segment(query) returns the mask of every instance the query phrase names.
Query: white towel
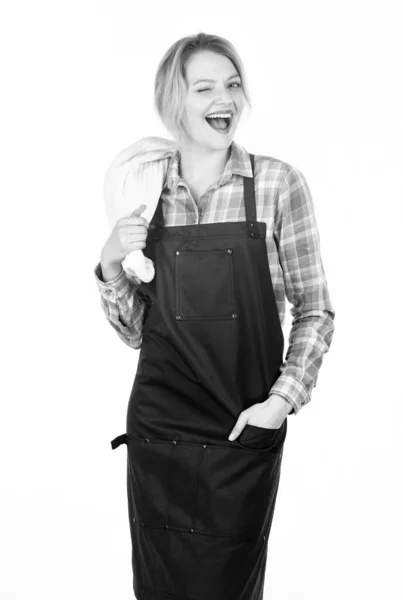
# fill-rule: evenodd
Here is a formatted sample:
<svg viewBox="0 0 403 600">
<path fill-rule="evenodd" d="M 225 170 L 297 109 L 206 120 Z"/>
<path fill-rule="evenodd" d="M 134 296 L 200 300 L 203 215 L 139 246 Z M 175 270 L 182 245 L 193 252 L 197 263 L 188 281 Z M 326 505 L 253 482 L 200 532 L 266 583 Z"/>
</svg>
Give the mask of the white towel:
<svg viewBox="0 0 403 600">
<path fill-rule="evenodd" d="M 138 206 L 145 204 L 146 208 L 141 215 L 150 223 L 155 212 L 165 179 L 170 157 L 176 152 L 177 146 L 175 142 L 167 139 L 152 136 L 142 138 L 124 149 L 116 156 L 106 173 L 104 181 L 104 197 L 109 225 L 111 231 L 119 218 L 130 215 Z M 127 275 L 145 282 L 151 281 L 155 274 L 153 261 L 144 255 L 141 249 L 131 252 L 125 257 L 121 264 Z"/>
</svg>

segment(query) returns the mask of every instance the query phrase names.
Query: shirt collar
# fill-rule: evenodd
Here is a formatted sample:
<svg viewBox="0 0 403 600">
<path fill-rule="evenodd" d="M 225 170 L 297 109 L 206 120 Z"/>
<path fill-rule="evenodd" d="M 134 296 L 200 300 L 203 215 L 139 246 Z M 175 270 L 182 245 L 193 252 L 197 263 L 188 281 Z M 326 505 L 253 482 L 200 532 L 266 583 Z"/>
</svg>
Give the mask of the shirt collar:
<svg viewBox="0 0 403 600">
<path fill-rule="evenodd" d="M 231 144 L 231 153 L 224 170 L 218 182 L 218 186 L 224 185 L 226 183 L 230 180 L 233 174 L 238 174 L 244 177 L 253 177 L 249 153 L 245 148 L 233 141 Z M 182 179 L 179 175 L 179 168 L 180 152 L 178 148 L 171 157 L 168 166 L 166 176 L 164 183 L 164 188 L 175 189 L 179 183 L 184 183 Z"/>
</svg>

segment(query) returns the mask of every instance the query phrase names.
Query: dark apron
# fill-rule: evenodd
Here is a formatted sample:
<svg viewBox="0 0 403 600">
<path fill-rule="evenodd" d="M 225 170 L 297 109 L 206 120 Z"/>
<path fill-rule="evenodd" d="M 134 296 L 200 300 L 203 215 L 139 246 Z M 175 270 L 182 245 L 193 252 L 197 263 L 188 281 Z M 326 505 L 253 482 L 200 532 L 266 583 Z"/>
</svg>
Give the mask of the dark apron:
<svg viewBox="0 0 403 600">
<path fill-rule="evenodd" d="M 241 411 L 256 403 L 265 401 L 280 371 L 283 360 L 284 340 L 271 280 L 266 244 L 266 223 L 256 221 L 254 178 L 243 177 L 246 221 L 164 227 L 161 198 L 148 230 L 147 245 L 143 253 L 154 261 L 156 277 L 149 283 L 142 283 L 139 290 L 147 304 L 143 322 L 143 334 L 137 371 L 128 406 L 126 432 L 111 442 L 113 449 L 126 442 L 128 450 L 127 488 L 132 549 L 133 587 L 137 600 L 262 600 L 267 556 L 267 546 L 279 483 L 283 447 L 287 429 L 287 417 L 277 430 L 247 424 L 240 436 L 232 442 L 227 439 Z M 252 170 L 255 157 L 251 154 Z"/>
</svg>

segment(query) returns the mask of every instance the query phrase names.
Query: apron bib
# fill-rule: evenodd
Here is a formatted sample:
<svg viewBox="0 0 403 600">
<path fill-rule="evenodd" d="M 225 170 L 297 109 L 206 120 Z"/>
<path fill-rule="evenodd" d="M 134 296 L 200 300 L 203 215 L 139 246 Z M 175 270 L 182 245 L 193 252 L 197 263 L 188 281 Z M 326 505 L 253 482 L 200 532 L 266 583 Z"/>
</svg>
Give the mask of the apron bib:
<svg viewBox="0 0 403 600">
<path fill-rule="evenodd" d="M 133 589 L 138 600 L 177 598 L 183 600 L 262 600 L 267 553 L 267 546 L 279 482 L 283 448 L 287 430 L 287 417 L 277 430 L 247 424 L 239 437 L 230 443 L 228 437 L 241 411 L 256 403 L 266 400 L 283 363 L 284 339 L 271 279 L 266 246 L 266 223 L 256 220 L 254 178 L 244 177 L 245 221 L 164 227 L 161 198 L 148 230 L 147 243 L 143 253 L 154 261 L 155 277 L 150 283 L 141 283 L 140 292 L 147 303 L 143 319 L 143 335 L 137 370 L 128 405 L 126 431 L 111 442 L 113 450 L 123 443 L 127 444 L 127 489 L 132 549 Z M 250 154 L 253 172 L 254 155 Z"/>
</svg>

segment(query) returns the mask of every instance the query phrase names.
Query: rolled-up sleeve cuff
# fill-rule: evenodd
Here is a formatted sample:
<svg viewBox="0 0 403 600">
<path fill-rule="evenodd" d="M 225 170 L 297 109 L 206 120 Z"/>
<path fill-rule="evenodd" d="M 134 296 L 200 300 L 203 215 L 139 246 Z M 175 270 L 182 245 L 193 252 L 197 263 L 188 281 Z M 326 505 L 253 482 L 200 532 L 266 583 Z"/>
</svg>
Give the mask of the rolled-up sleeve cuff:
<svg viewBox="0 0 403 600">
<path fill-rule="evenodd" d="M 293 409 L 290 414 L 293 413 L 297 414 L 306 403 L 310 401 L 310 396 L 303 384 L 294 378 L 288 375 L 280 375 L 270 390 L 269 396 L 272 394 L 277 394 L 283 397 L 292 405 Z"/>
<path fill-rule="evenodd" d="M 103 279 L 101 265 L 99 261 L 94 270 L 94 274 L 99 290 L 104 297 L 109 300 L 115 300 L 120 297 L 126 293 L 129 286 L 129 281 L 122 266 L 120 273 L 114 278 L 106 282 Z"/>
</svg>

